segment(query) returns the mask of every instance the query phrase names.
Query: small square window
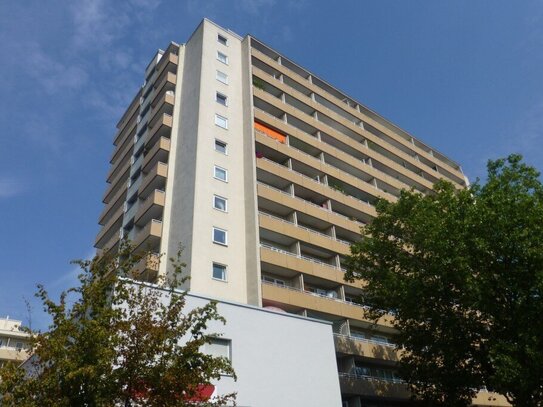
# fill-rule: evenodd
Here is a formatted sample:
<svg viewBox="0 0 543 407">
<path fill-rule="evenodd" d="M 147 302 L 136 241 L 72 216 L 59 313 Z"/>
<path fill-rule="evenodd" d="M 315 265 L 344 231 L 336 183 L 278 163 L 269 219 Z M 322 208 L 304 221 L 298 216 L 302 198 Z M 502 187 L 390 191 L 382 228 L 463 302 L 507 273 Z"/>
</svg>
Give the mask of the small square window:
<svg viewBox="0 0 543 407">
<path fill-rule="evenodd" d="M 226 155 L 227 153 L 227 143 L 224 142 L 219 140 L 215 139 L 215 151 L 219 152 Z"/>
<path fill-rule="evenodd" d="M 216 92 L 216 102 L 224 106 L 227 106 L 227 96 L 219 92 Z"/>
<path fill-rule="evenodd" d="M 218 42 L 223 45 L 227 45 L 228 41 L 226 37 L 225 37 L 220 34 L 218 34 L 217 39 Z"/>
<path fill-rule="evenodd" d="M 221 82 L 225 84 L 228 84 L 228 75 L 225 73 L 220 71 L 216 71 L 216 79 Z"/>
<path fill-rule="evenodd" d="M 214 166 L 214 178 L 215 178 L 222 181 L 227 182 L 228 179 L 227 170 L 223 168 L 216 166 Z"/>
<path fill-rule="evenodd" d="M 225 281 L 227 280 L 226 275 L 226 266 L 221 264 L 215 263 L 213 263 L 212 276 L 213 279 Z"/>
<path fill-rule="evenodd" d="M 219 244 L 227 246 L 227 231 L 216 227 L 213 227 L 213 242 Z"/>
<path fill-rule="evenodd" d="M 228 129 L 228 119 L 220 115 L 216 114 L 215 117 L 215 124 L 220 127 L 224 129 Z"/>
<path fill-rule="evenodd" d="M 227 65 L 228 65 L 228 56 L 218 51 L 217 54 L 217 60 L 218 60 L 223 63 Z"/>
<path fill-rule="evenodd" d="M 231 361 L 231 341 L 227 339 L 219 338 L 214 338 L 210 338 L 210 343 L 206 343 L 205 348 L 205 353 L 214 357 L 223 357 Z"/>
<path fill-rule="evenodd" d="M 213 206 L 214 208 L 224 212 L 227 212 L 227 199 L 219 196 L 218 195 L 214 195 L 213 202 Z"/>
</svg>

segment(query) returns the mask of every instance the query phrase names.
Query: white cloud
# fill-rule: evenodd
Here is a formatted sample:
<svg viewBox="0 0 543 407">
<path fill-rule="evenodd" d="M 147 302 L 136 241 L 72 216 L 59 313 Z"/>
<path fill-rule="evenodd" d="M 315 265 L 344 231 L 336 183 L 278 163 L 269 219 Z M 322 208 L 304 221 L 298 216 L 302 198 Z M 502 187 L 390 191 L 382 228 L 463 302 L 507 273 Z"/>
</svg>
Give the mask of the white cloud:
<svg viewBox="0 0 543 407">
<path fill-rule="evenodd" d="M 8 198 L 16 196 L 24 192 L 24 186 L 22 182 L 13 178 L 4 177 L 0 177 L 0 199 L 4 198 Z"/>
</svg>

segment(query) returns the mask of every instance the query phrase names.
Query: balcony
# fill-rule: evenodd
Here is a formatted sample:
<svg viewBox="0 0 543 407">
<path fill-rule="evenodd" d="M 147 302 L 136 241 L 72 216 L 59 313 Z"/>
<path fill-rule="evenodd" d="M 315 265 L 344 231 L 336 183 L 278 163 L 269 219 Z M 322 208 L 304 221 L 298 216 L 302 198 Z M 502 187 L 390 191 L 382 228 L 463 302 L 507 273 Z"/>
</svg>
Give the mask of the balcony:
<svg viewBox="0 0 543 407">
<path fill-rule="evenodd" d="M 153 127 L 147 132 L 149 132 L 146 144 L 146 148 L 149 149 L 154 145 L 159 138 L 164 137 L 170 138 L 171 131 L 173 123 L 173 117 L 170 115 L 165 113 L 155 120 Z"/>
<path fill-rule="evenodd" d="M 104 225 L 98 234 L 95 243 L 95 247 L 101 248 L 105 247 L 104 244 L 110 239 L 113 234 L 117 234 L 119 229 L 121 226 L 124 213 L 124 209 L 121 205 L 116 211 L 109 221 Z"/>
<path fill-rule="evenodd" d="M 440 154 L 436 154 L 437 158 L 431 153 L 431 149 L 412 137 L 396 126 L 387 122 L 375 113 L 351 100 L 343 94 L 318 79 L 314 77 L 311 82 L 302 74 L 284 66 L 253 47 L 251 53 L 261 68 L 266 67 L 268 71 L 272 70 L 277 74 L 283 74 L 291 85 L 277 81 L 270 73 L 254 67 L 254 73 L 272 82 L 283 91 L 299 96 L 303 101 L 312 92 L 320 102 L 317 106 L 332 117 L 337 117 L 338 122 L 345 121 L 350 123 L 363 121 L 377 128 L 384 133 L 397 144 L 436 162 L 455 174 L 461 179 L 462 175 L 458 165 Z M 308 99 L 308 105 L 312 105 L 312 100 Z M 265 78 L 268 76 L 273 79 Z"/>
<path fill-rule="evenodd" d="M 122 166 L 119 172 L 115 176 L 111 183 L 106 190 L 103 197 L 103 202 L 107 203 L 111 202 L 111 198 L 117 194 L 120 188 L 126 188 L 126 183 L 128 179 L 129 175 L 129 171 L 131 166 L 131 162 L 128 158 Z"/>
<path fill-rule="evenodd" d="M 144 255 L 142 259 L 134 266 L 134 277 L 142 281 L 155 282 L 158 274 L 160 262 L 160 256 L 155 253 L 149 253 Z"/>
<path fill-rule="evenodd" d="M 157 164 L 143 177 L 143 181 L 139 188 L 139 196 L 142 198 L 146 198 L 150 193 L 156 189 L 164 190 L 165 188 L 166 178 L 168 174 L 168 165 L 161 162 L 157 162 Z"/>
<path fill-rule="evenodd" d="M 347 194 L 334 189 L 329 186 L 285 166 L 263 157 L 257 159 L 257 168 L 295 184 L 308 189 L 319 195 L 356 209 L 360 212 L 374 219 L 377 214 L 374 206 L 353 196 Z"/>
<path fill-rule="evenodd" d="M 133 239 L 134 251 L 158 251 L 159 247 L 162 234 L 162 223 L 160 220 L 152 219 L 145 227 L 135 234 L 135 238 Z"/>
<path fill-rule="evenodd" d="M 410 393 L 406 384 L 402 381 L 398 379 L 391 379 L 377 378 L 369 376 L 365 376 L 341 372 L 339 374 L 341 394 L 360 395 L 370 397 L 381 397 L 389 399 L 404 400 L 410 398 Z"/>
<path fill-rule="evenodd" d="M 399 361 L 399 355 L 397 350 L 396 352 L 394 345 L 383 343 L 375 340 L 334 333 L 334 339 L 336 351 L 338 353 L 346 355 L 353 355 L 368 358 L 372 358 L 394 362 Z"/>
<path fill-rule="evenodd" d="M 27 350 L 23 349 L 19 350 L 13 347 L 2 346 L 1 348 L 0 346 L 0 361 L 5 360 L 17 361 L 22 362 L 26 360 L 29 356 L 29 354 Z"/>
<path fill-rule="evenodd" d="M 163 209 L 165 204 L 165 192 L 157 189 L 152 192 L 139 206 L 134 219 L 135 224 L 139 225 L 143 225 L 148 223 L 150 219 L 155 219 L 162 218 Z"/>
<path fill-rule="evenodd" d="M 171 72 L 167 72 L 160 75 L 155 85 L 155 93 L 153 98 L 151 101 L 152 105 L 156 104 L 156 100 L 158 100 L 165 92 L 170 91 L 175 91 L 177 78 L 175 74 Z"/>
<path fill-rule="evenodd" d="M 289 236 L 295 239 L 303 241 L 341 254 L 348 255 L 350 251 L 348 242 L 341 240 L 312 229 L 294 223 L 287 220 L 267 213 L 259 212 L 259 225 L 260 227 L 280 234 Z"/>
<path fill-rule="evenodd" d="M 166 91 L 160 99 L 156 100 L 156 104 L 152 104 L 149 120 L 149 128 L 153 128 L 157 121 L 161 119 L 162 115 L 167 114 L 171 116 L 173 114 L 173 110 L 174 102 L 175 98 L 173 92 Z"/>
<path fill-rule="evenodd" d="M 362 282 L 348 283 L 344 281 L 344 272 L 336 266 L 304 255 L 300 255 L 293 253 L 262 243 L 260 246 L 260 260 L 262 262 L 308 275 L 334 282 L 338 284 L 343 284 L 352 286 L 358 288 L 362 288 Z"/>
<path fill-rule="evenodd" d="M 108 222 L 111 217 L 120 206 L 122 206 L 126 198 L 126 188 L 121 188 L 116 194 L 109 203 L 104 206 L 103 210 L 99 216 L 99 224 L 103 226 L 104 224 Z"/>
<path fill-rule="evenodd" d="M 147 172 L 160 161 L 160 162 L 167 163 L 170 149 L 170 139 L 165 137 L 161 137 L 155 145 L 151 146 L 149 151 L 144 154 L 144 159 L 143 164 L 142 171 Z"/>
</svg>

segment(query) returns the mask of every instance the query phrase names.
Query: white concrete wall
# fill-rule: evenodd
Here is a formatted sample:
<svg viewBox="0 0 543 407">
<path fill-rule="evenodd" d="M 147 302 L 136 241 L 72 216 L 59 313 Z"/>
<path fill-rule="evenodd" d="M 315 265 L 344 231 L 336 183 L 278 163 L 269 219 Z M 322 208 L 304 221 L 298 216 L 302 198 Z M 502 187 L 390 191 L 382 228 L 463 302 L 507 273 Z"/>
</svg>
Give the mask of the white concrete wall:
<svg viewBox="0 0 543 407">
<path fill-rule="evenodd" d="M 315 406 L 334 407 L 342 405 L 331 324 L 284 313 L 273 312 L 260 308 L 233 303 L 218 302 L 218 310 L 226 320 L 226 326 L 219 323 L 210 323 L 209 332 L 222 333 L 222 338 L 231 340 L 231 350 L 232 364 L 238 378 L 236 383 L 230 376 L 225 376 L 216 383 L 217 395 L 237 391 L 237 405 L 241 407 Z M 204 297 L 188 295 L 186 310 L 203 305 L 210 300 Z"/>
<path fill-rule="evenodd" d="M 168 201 L 165 208 L 163 241 L 161 251 L 166 253 L 165 259 L 173 256 L 180 242 L 185 248 L 182 259 L 187 263 L 187 271 L 191 277 L 186 288 L 193 292 L 260 306 L 259 268 L 257 239 L 256 194 L 254 178 L 254 154 L 250 89 L 250 75 L 246 72 L 248 68 L 248 48 L 239 37 L 204 19 L 180 53 L 172 145 L 167 190 Z M 212 226 L 227 230 L 228 236 L 228 246 L 222 246 L 212 242 Z M 219 281 L 212 278 L 212 262 L 227 265 L 227 282 Z M 215 194 L 228 199 L 228 213 L 213 209 L 212 201 Z M 214 164 L 228 170 L 228 182 L 222 182 L 213 178 Z M 228 143 L 228 155 L 220 154 L 213 149 L 216 138 Z M 215 113 L 228 118 L 228 130 L 223 129 L 215 125 Z M 215 101 L 217 90 L 228 97 L 228 106 L 223 106 Z M 228 86 L 215 79 L 217 69 L 228 75 Z M 228 66 L 217 59 L 217 50 L 228 56 Z M 219 33 L 229 40 L 226 46 L 216 41 Z M 162 273 L 166 270 L 163 264 Z"/>
</svg>

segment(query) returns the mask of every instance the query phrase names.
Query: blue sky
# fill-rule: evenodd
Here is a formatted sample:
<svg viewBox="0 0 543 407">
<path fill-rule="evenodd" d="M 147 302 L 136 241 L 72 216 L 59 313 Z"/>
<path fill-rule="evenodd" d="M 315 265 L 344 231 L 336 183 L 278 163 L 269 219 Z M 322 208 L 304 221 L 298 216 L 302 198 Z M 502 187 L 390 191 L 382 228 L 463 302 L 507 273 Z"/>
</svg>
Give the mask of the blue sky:
<svg viewBox="0 0 543 407">
<path fill-rule="evenodd" d="M 34 327 L 47 327 L 38 303 L 33 298 L 36 283 L 44 283 L 54 294 L 74 283 L 75 268 L 69 264 L 70 259 L 92 256 L 101 202 L 116 121 L 142 81 L 144 68 L 157 48 L 165 48 L 171 40 L 182 44 L 205 16 L 242 35 L 250 33 L 461 164 L 469 178 L 484 177 L 486 160 L 519 151 L 529 163 L 543 170 L 543 0 L 510 1 L 506 0 L 346 1 L 286 0 L 128 0 L 36 1 L 12 2 L 0 1 L 0 314 L 28 320 L 23 297 L 32 301 Z"/>
</svg>

